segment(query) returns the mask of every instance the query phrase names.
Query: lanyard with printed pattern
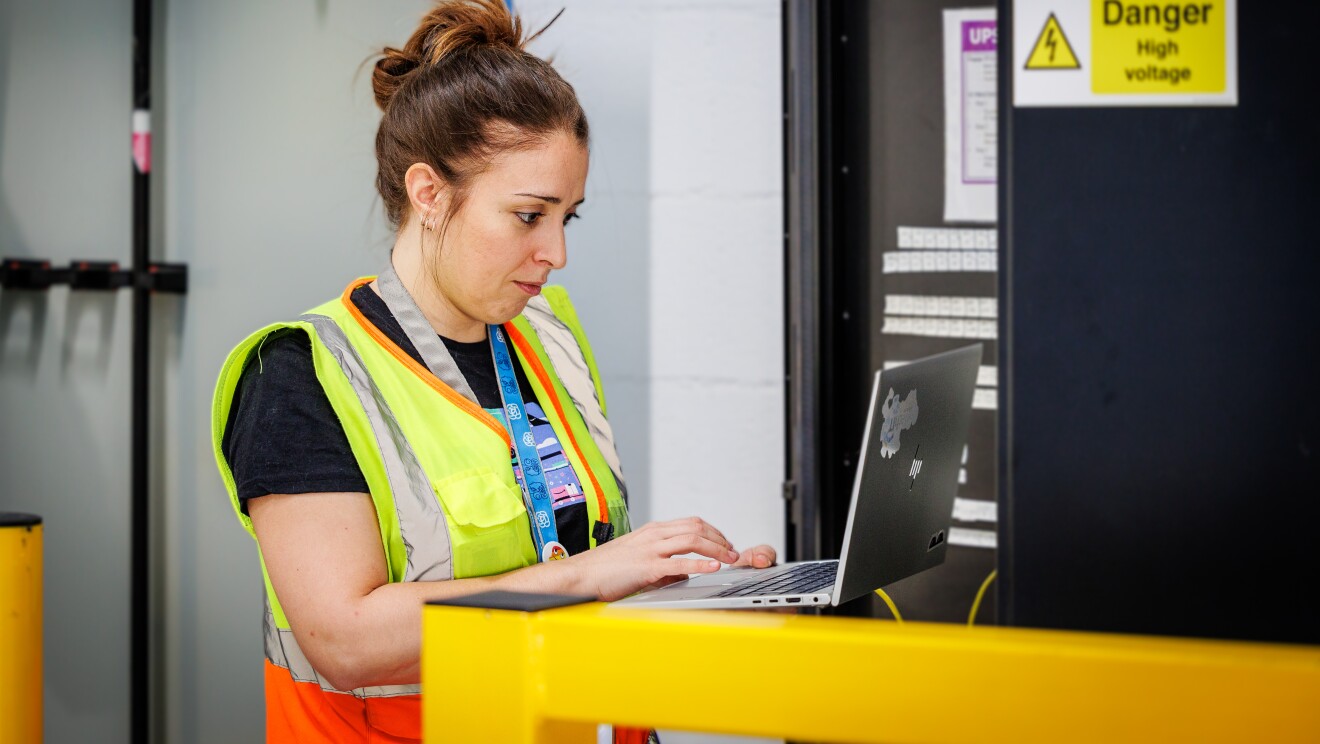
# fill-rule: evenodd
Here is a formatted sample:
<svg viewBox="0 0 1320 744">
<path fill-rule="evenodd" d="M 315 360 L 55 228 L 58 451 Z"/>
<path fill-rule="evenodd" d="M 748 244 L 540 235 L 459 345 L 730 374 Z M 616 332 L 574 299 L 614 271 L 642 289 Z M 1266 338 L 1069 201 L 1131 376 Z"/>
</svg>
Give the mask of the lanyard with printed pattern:
<svg viewBox="0 0 1320 744">
<path fill-rule="evenodd" d="M 509 429 L 515 457 L 522 470 L 521 487 L 524 501 L 532 521 L 532 531 L 540 561 L 554 560 L 567 557 L 567 551 L 558 540 L 557 530 L 550 492 L 543 474 L 540 457 L 516 377 L 511 356 L 502 329 L 492 324 L 488 329 L 503 407 L 505 426 Z"/>
</svg>

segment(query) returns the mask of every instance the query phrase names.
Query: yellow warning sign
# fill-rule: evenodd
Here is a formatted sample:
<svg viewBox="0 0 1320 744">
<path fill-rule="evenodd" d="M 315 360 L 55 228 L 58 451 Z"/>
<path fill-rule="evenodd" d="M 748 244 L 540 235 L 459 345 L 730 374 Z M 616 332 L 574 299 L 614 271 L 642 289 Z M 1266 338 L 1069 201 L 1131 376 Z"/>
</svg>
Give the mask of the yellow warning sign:
<svg viewBox="0 0 1320 744">
<path fill-rule="evenodd" d="M 1122 0 L 1092 0 L 1091 42 L 1092 48 L 1092 90 L 1097 93 L 1140 94 L 1163 93 L 1217 93 L 1225 91 L 1227 62 L 1226 28 L 1229 15 L 1217 0 L 1192 2 L 1126 2 Z"/>
<path fill-rule="evenodd" d="M 1053 13 L 1051 13 L 1040 33 L 1032 51 L 1025 64 L 1025 69 L 1032 70 L 1065 69 L 1079 69 L 1081 66 L 1058 21 Z"/>
</svg>

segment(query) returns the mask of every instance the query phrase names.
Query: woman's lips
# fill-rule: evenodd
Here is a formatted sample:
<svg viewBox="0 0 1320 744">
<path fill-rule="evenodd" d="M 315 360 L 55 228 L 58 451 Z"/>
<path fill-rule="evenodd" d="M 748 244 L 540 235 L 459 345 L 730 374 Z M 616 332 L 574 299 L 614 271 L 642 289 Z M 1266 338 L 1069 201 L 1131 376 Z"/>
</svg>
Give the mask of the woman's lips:
<svg viewBox="0 0 1320 744">
<path fill-rule="evenodd" d="M 514 283 L 523 291 L 530 296 L 538 296 L 541 292 L 541 284 L 534 284 L 514 281 Z"/>
</svg>

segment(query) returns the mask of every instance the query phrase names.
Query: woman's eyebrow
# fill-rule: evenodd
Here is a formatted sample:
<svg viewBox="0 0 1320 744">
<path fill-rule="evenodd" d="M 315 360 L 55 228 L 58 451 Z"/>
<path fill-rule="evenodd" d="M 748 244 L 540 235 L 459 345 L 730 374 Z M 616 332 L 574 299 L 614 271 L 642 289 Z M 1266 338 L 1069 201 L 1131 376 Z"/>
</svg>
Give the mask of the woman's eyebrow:
<svg viewBox="0 0 1320 744">
<path fill-rule="evenodd" d="M 516 196 L 532 198 L 544 201 L 548 203 L 557 205 L 561 203 L 562 199 L 558 197 L 528 193 L 517 193 L 513 195 Z M 578 200 L 573 206 L 578 206 L 585 202 L 585 198 Z"/>
</svg>

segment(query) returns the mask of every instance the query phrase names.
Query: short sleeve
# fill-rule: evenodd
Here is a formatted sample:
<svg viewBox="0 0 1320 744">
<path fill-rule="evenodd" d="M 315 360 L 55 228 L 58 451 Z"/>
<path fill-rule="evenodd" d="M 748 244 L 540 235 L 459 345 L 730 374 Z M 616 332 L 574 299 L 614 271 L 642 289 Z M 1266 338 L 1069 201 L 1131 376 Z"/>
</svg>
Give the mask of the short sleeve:
<svg viewBox="0 0 1320 744">
<path fill-rule="evenodd" d="M 338 418 L 315 374 L 310 338 L 301 329 L 285 329 L 268 336 L 250 358 L 238 384 L 222 446 L 234 476 L 239 499 L 245 512 L 248 499 L 275 493 L 368 492 L 368 486 Z"/>
</svg>

